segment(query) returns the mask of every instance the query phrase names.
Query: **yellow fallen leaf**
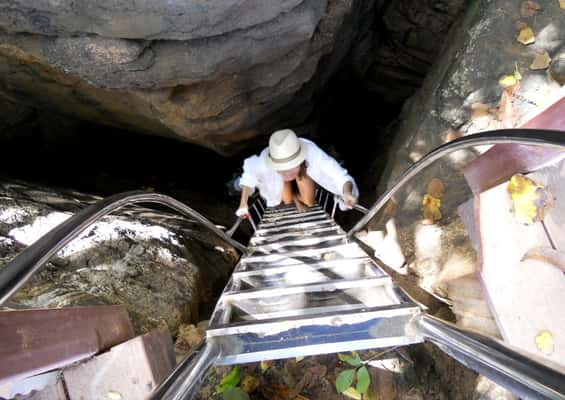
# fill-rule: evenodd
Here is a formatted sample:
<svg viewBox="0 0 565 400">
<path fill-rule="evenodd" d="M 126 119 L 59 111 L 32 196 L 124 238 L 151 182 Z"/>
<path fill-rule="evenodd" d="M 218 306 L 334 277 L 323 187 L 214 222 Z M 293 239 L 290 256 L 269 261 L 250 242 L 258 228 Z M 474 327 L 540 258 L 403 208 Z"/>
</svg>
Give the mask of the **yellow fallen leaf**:
<svg viewBox="0 0 565 400">
<path fill-rule="evenodd" d="M 565 0 L 559 0 L 560 6 L 561 9 L 565 9 Z"/>
<path fill-rule="evenodd" d="M 547 69 L 549 66 L 551 62 L 551 58 L 547 52 L 545 50 L 545 52 L 537 54 L 529 68 L 533 70 L 540 70 Z"/>
<path fill-rule="evenodd" d="M 538 221 L 543 220 L 546 212 L 551 208 L 553 201 L 551 194 L 541 185 L 539 185 L 531 179 L 519 174 L 515 174 L 510 180 L 507 189 L 512 201 L 514 216 L 518 222 L 526 225 L 530 225 Z"/>
<path fill-rule="evenodd" d="M 112 400 L 118 400 L 122 399 L 122 396 L 120 392 L 114 391 L 112 390 L 107 393 L 107 397 Z"/>
<path fill-rule="evenodd" d="M 425 194 L 422 201 L 423 209 L 423 215 L 424 219 L 427 224 L 432 224 L 440 220 L 442 216 L 440 209 L 441 205 L 441 199 L 432 196 L 427 194 Z"/>
<path fill-rule="evenodd" d="M 527 26 L 525 28 L 521 29 L 518 36 L 517 41 L 525 45 L 527 45 L 531 44 L 535 42 L 535 35 L 531 27 Z"/>
<path fill-rule="evenodd" d="M 539 332 L 535 339 L 536 347 L 542 352 L 547 355 L 553 354 L 554 348 L 554 344 L 553 335 L 549 330 L 544 330 Z"/>
<path fill-rule="evenodd" d="M 499 85 L 505 88 L 511 87 L 516 85 L 518 82 L 518 81 L 513 73 L 512 75 L 506 75 L 499 79 Z"/>
<path fill-rule="evenodd" d="M 349 388 L 345 390 L 342 394 L 349 398 L 356 400 L 361 400 L 362 398 L 361 394 L 353 387 L 349 387 Z"/>
<path fill-rule="evenodd" d="M 241 389 L 245 392 L 247 393 L 251 393 L 255 391 L 260 385 L 261 383 L 260 379 L 252 375 L 246 375 L 243 379 L 240 384 Z"/>
<path fill-rule="evenodd" d="M 299 356 L 295 357 L 295 362 L 298 363 L 304 360 L 304 356 Z"/>
<path fill-rule="evenodd" d="M 271 360 L 264 360 L 260 362 L 260 368 L 263 373 L 270 368 L 270 367 L 273 363 L 273 361 Z"/>
</svg>

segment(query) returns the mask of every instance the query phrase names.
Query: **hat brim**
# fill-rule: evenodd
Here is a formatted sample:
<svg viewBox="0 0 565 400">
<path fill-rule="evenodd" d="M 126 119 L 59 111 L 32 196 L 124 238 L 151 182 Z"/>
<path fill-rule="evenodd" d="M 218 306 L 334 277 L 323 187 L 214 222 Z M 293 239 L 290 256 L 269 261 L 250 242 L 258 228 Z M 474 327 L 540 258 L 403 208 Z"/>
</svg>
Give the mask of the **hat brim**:
<svg viewBox="0 0 565 400">
<path fill-rule="evenodd" d="M 263 155 L 266 165 L 270 168 L 276 171 L 283 171 L 292 169 L 299 166 L 306 158 L 307 148 L 304 142 L 300 141 L 300 152 L 293 159 L 283 163 L 278 162 L 274 162 L 269 155 L 268 147 L 265 151 Z"/>
</svg>

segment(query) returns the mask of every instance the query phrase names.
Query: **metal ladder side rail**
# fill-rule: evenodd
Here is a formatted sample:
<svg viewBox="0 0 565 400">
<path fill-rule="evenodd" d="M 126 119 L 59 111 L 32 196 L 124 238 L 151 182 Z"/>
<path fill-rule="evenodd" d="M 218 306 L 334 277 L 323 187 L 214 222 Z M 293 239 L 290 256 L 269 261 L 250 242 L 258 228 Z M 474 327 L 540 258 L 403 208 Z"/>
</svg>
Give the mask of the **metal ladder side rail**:
<svg viewBox="0 0 565 400">
<path fill-rule="evenodd" d="M 409 167 L 396 181 L 394 185 L 383 193 L 373 204 L 364 215 L 347 233 L 348 237 L 352 237 L 356 233 L 363 229 L 370 221 L 405 184 L 412 179 L 420 172 L 432 164 L 436 161 L 450 153 L 471 147 L 487 145 L 504 144 L 512 144 L 531 145 L 563 150 L 565 147 L 565 133 L 558 131 L 535 129 L 502 129 L 500 130 L 486 131 L 467 136 L 462 137 L 442 145 L 431 151 Z"/>
<path fill-rule="evenodd" d="M 565 376 L 491 339 L 465 331 L 420 312 L 411 326 L 425 339 L 437 344 L 441 349 L 469 367 L 492 379 L 520 395 L 531 398 L 565 399 Z M 348 237 L 352 237 L 354 233 L 363 228 L 402 185 L 419 171 L 446 153 L 475 145 L 499 143 L 514 143 L 544 145 L 552 147 L 565 145 L 565 138 L 557 132 L 543 131 L 506 130 L 499 134 L 492 132 L 478 134 L 451 142 L 432 152 L 423 158 L 406 172 L 397 184 L 374 203 L 370 210 L 359 210 L 367 213 L 348 233 Z M 191 386 L 186 379 L 171 383 L 165 392 L 160 392 L 151 398 L 183 399 L 191 397 L 198 389 L 198 384 Z M 328 205 L 328 195 L 319 190 L 315 197 L 322 208 L 326 209 Z M 209 345 L 218 349 L 221 345 L 209 338 Z M 197 372 L 202 377 L 206 370 L 201 369 Z M 335 201 L 332 207 L 332 217 L 335 210 Z M 221 358 L 219 353 L 214 360 Z"/>
<path fill-rule="evenodd" d="M 116 194 L 103 199 L 89 206 L 75 214 L 65 221 L 58 225 L 24 250 L 19 255 L 0 270 L 0 306 L 4 303 L 62 248 L 98 220 L 116 210 L 125 206 L 140 203 L 153 203 L 166 206 L 187 217 L 192 218 L 226 242 L 240 251 L 243 255 L 248 248 L 235 240 L 202 215 L 183 203 L 163 194 L 134 191 Z"/>
<path fill-rule="evenodd" d="M 433 317 L 423 312 L 415 321 L 414 327 L 423 338 L 435 344 L 443 351 L 471 369 L 489 378 L 520 396 L 530 399 L 546 399 L 565 400 L 565 373 L 554 370 L 522 354 L 499 341 L 462 329 Z M 537 129 L 505 129 L 483 132 L 460 138 L 445 144 L 431 151 L 415 163 L 402 174 L 395 184 L 379 197 L 368 211 L 346 235 L 355 240 L 355 234 L 364 228 L 387 203 L 406 183 L 431 164 L 450 153 L 470 147 L 497 144 L 514 144 L 531 145 L 563 150 L 565 146 L 565 132 Z"/>
</svg>

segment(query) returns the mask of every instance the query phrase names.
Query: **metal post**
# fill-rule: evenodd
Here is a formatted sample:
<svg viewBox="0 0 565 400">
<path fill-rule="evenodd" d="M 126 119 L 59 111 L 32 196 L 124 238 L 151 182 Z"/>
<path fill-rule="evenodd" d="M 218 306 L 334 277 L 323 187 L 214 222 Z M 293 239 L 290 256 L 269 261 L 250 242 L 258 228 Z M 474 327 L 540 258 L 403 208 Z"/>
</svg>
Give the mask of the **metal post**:
<svg viewBox="0 0 565 400">
<path fill-rule="evenodd" d="M 415 325 L 421 335 L 452 357 L 463 364 L 510 390 L 521 398 L 563 400 L 565 399 L 565 374 L 559 372 L 533 360 L 511 349 L 500 342 L 478 334 L 460 329 L 452 324 L 444 322 L 427 314 L 423 314 L 415 320 Z"/>
<path fill-rule="evenodd" d="M 238 217 L 238 218 L 231 228 L 230 229 L 226 231 L 226 233 L 229 237 L 233 237 L 233 235 L 240 225 L 243 220 L 242 218 Z"/>
<path fill-rule="evenodd" d="M 338 200 L 337 196 L 334 196 L 334 203 L 332 209 L 331 215 L 332 219 L 334 218 L 336 210 L 338 204 Z"/>
</svg>

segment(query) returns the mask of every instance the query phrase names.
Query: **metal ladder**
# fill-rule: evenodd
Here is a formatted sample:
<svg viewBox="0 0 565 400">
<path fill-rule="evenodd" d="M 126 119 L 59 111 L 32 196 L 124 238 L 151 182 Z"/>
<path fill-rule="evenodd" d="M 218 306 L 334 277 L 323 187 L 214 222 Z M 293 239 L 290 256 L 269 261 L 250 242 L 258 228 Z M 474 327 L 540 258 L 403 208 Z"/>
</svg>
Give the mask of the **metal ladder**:
<svg viewBox="0 0 565 400">
<path fill-rule="evenodd" d="M 215 308 L 207 334 L 207 339 L 216 341 L 222 349 L 218 364 L 230 364 L 335 352 L 404 345 L 421 341 L 421 337 L 410 332 L 409 323 L 421 308 L 408 299 L 396 286 L 388 275 L 372 261 L 356 242 L 348 239 L 346 233 L 321 206 L 317 205 L 306 212 L 300 212 L 294 207 L 285 206 L 266 209 L 249 244 L 247 254 L 242 257 Z"/>
<path fill-rule="evenodd" d="M 226 364 L 399 345 L 428 341 L 468 367 L 504 386 L 523 398 L 565 400 L 565 374 L 513 349 L 494 339 L 462 329 L 427 314 L 423 308 L 410 300 L 368 254 L 357 244 L 354 234 L 365 226 L 406 183 L 434 161 L 450 153 L 472 146 L 512 143 L 541 146 L 561 150 L 565 148 L 565 136 L 559 131 L 529 130 L 516 129 L 479 133 L 444 144 L 410 167 L 387 192 L 376 201 L 366 215 L 346 234 L 333 220 L 334 206 L 327 196 L 318 198 L 319 205 L 299 215 L 293 207 L 281 207 L 265 209 L 259 201 L 253 207 L 257 212 L 256 221 L 250 221 L 256 230 L 247 248 L 231 237 L 242 220 L 225 232 L 187 205 L 162 194 L 139 192 L 121 193 L 104 199 L 87 207 L 47 233 L 0 270 L 0 306 L 5 302 L 63 247 L 101 217 L 130 204 L 153 203 L 166 206 L 204 226 L 244 254 L 215 309 L 207 336 L 198 349 L 184 359 L 151 395 L 150 399 L 180 400 L 193 398 L 206 372 L 213 364 Z"/>
</svg>

